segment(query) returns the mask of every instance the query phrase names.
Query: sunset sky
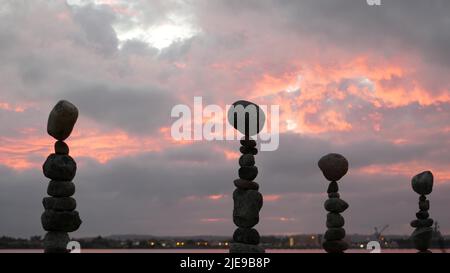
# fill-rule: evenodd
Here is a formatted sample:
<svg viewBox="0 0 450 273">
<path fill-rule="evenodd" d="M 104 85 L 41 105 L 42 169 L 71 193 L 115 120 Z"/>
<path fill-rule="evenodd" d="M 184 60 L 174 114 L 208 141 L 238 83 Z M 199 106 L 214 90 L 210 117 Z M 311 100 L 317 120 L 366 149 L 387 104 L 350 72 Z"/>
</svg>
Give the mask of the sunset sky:
<svg viewBox="0 0 450 273">
<path fill-rule="evenodd" d="M 49 112 L 59 99 L 67 99 L 79 107 L 80 115 L 72 135 L 67 141 L 78 166 L 75 197 L 83 224 L 72 236 L 123 234 L 182 235 L 231 235 L 234 229 L 232 218 L 233 180 L 237 178 L 238 141 L 175 141 L 170 135 L 172 107 L 178 104 L 192 105 L 194 96 L 202 96 L 204 104 L 226 105 L 242 98 L 263 105 L 280 105 L 280 147 L 275 151 L 260 152 L 256 157 L 259 174 L 256 180 L 265 199 L 260 221 L 256 228 L 263 234 L 322 233 L 326 230 L 323 203 L 326 199 L 327 182 L 316 165 L 320 157 L 331 152 L 342 153 L 350 163 L 349 173 L 339 182 L 341 197 L 351 206 L 344 214 L 347 233 L 372 233 L 375 226 L 391 225 L 386 232 L 392 234 L 411 234 L 409 223 L 418 211 L 418 195 L 411 189 L 411 176 L 430 169 L 435 177 L 434 190 L 430 197 L 430 216 L 441 224 L 441 232 L 450 233 L 450 0 L 382 0 L 381 6 L 368 6 L 365 0 L 333 0 L 271 1 L 262 0 L 192 1 L 168 0 L 136 1 L 106 0 L 72 0 L 34 1 L 0 0 L 0 235 L 19 236 L 44 235 L 40 220 L 48 181 L 42 174 L 42 164 L 53 148 L 54 139 L 45 132 Z"/>
</svg>

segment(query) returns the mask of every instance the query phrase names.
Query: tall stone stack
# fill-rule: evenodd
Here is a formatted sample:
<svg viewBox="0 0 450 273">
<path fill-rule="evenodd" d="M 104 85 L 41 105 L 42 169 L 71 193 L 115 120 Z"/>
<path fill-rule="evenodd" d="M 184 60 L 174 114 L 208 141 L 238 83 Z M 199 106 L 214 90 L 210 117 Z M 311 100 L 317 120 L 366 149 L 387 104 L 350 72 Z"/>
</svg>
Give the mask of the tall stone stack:
<svg viewBox="0 0 450 273">
<path fill-rule="evenodd" d="M 431 243 L 433 232 L 432 226 L 434 221 L 429 216 L 428 211 L 430 207 L 430 203 L 425 196 L 428 195 L 432 192 L 433 182 L 433 174 L 429 171 L 425 171 L 418 174 L 412 178 L 412 187 L 414 191 L 420 195 L 419 200 L 419 212 L 416 213 L 416 220 L 411 221 L 411 226 L 415 229 L 411 236 L 414 246 L 421 253 L 430 253 L 429 248 Z"/>
<path fill-rule="evenodd" d="M 237 187 L 233 193 L 234 208 L 233 213 L 233 220 L 236 226 L 238 226 L 233 235 L 233 243 L 230 248 L 230 253 L 263 253 L 264 249 L 259 246 L 260 236 L 258 232 L 254 227 L 259 221 L 259 212 L 263 205 L 263 196 L 258 192 L 259 188 L 259 184 L 253 181 L 256 177 L 258 173 L 258 169 L 255 165 L 255 160 L 254 155 L 256 155 L 258 151 L 256 147 L 256 141 L 251 139 L 242 139 L 240 142 L 242 146 L 240 148 L 242 155 L 239 160 L 240 169 L 239 170 L 239 179 L 234 180 L 234 185 Z"/>
<path fill-rule="evenodd" d="M 234 180 L 234 184 L 236 188 L 233 193 L 234 208 L 233 211 L 233 221 L 238 228 L 234 232 L 233 237 L 233 241 L 230 245 L 230 253 L 265 253 L 264 249 L 259 245 L 260 241 L 260 236 L 258 232 L 254 227 L 259 221 L 259 213 L 263 205 L 263 197 L 259 191 L 259 185 L 254 180 L 258 174 L 258 169 L 255 165 L 255 156 L 258 152 L 256 141 L 249 137 L 258 134 L 264 124 L 263 112 L 256 104 L 246 101 L 237 101 L 233 106 L 239 105 L 243 106 L 242 110 L 250 105 L 250 109 L 244 110 L 251 110 L 252 106 L 254 110 L 253 115 L 251 111 L 248 115 L 239 110 L 228 115 L 231 124 L 245 136 L 240 141 L 240 151 L 242 155 L 239 159 L 239 172 L 238 170 L 239 179 Z M 244 119 L 239 122 L 239 118 Z"/>
<path fill-rule="evenodd" d="M 330 182 L 327 190 L 328 198 L 324 204 L 325 210 L 328 211 L 326 223 L 327 229 L 326 233 L 323 235 L 325 240 L 322 245 L 326 252 L 331 253 L 342 253 L 348 248 L 348 244 L 344 240 L 346 233 L 343 227 L 345 223 L 344 217 L 340 214 L 343 212 L 349 207 L 348 203 L 341 199 L 338 192 L 339 188 L 337 182 L 348 172 L 348 162 L 346 158 L 339 154 L 332 153 L 322 157 L 319 161 L 318 165 L 326 179 Z"/>
<path fill-rule="evenodd" d="M 51 179 L 47 189 L 47 194 L 51 197 L 44 197 L 43 204 L 45 211 L 41 217 L 42 226 L 47 232 L 44 239 L 44 247 L 46 253 L 65 253 L 69 251 L 65 248 L 70 240 L 68 232 L 76 231 L 80 226 L 82 222 L 76 209 L 76 200 L 71 197 L 75 192 L 75 186 L 72 181 L 75 176 L 77 168 L 76 163 L 73 158 L 69 155 L 69 147 L 64 141 L 69 137 L 72 131 L 78 117 L 78 110 L 74 105 L 67 101 L 62 100 L 58 102 L 50 113 L 47 126 L 47 130 L 48 134 L 57 140 L 54 146 L 55 152 L 49 155 L 43 166 L 43 172 L 46 177 Z"/>
</svg>

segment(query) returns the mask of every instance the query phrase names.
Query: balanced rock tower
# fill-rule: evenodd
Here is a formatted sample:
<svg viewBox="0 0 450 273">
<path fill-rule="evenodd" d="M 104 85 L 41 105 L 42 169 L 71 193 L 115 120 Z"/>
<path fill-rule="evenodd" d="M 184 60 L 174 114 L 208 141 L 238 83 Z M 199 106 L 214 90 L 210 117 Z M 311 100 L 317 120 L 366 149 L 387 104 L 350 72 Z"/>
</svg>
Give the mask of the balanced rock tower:
<svg viewBox="0 0 450 273">
<path fill-rule="evenodd" d="M 239 172 L 238 170 L 239 179 L 234 180 L 234 184 L 236 188 L 233 193 L 234 208 L 233 211 L 233 221 L 238 228 L 234 232 L 233 237 L 233 241 L 230 245 L 230 253 L 265 253 L 264 249 L 259 246 L 260 236 L 258 232 L 254 227 L 259 221 L 259 212 L 263 205 L 263 197 L 259 191 L 259 185 L 254 180 L 258 174 L 258 169 L 255 165 L 255 155 L 258 153 L 256 141 L 250 137 L 258 134 L 264 124 L 264 113 L 256 104 L 246 101 L 236 101 L 233 105 L 228 114 L 228 120 L 234 127 L 244 135 L 244 138 L 240 140 L 240 151 L 242 155 L 239 159 Z"/>
<path fill-rule="evenodd" d="M 428 195 L 432 192 L 433 184 L 433 174 L 429 171 L 425 171 L 416 175 L 412 179 L 412 187 L 414 191 L 420 195 L 419 200 L 419 212 L 416 213 L 416 220 L 411 221 L 411 226 L 416 230 L 411 234 L 411 238 L 415 248 L 421 253 L 430 253 L 429 248 L 431 243 L 433 232 L 432 226 L 434 221 L 429 216 L 428 211 L 430 207 L 430 203 L 425 196 Z"/>
<path fill-rule="evenodd" d="M 348 203 L 341 199 L 338 190 L 339 190 L 337 181 L 338 181 L 348 172 L 348 162 L 346 158 L 339 154 L 332 153 L 322 157 L 318 162 L 318 165 L 326 179 L 330 182 L 327 190 L 328 198 L 324 204 L 325 210 L 328 211 L 326 223 L 327 229 L 326 233 L 323 235 L 325 240 L 322 245 L 326 252 L 331 253 L 342 253 L 348 248 L 348 244 L 344 240 L 346 233 L 343 227 L 345 223 L 344 217 L 340 215 L 349 207 Z"/>
<path fill-rule="evenodd" d="M 75 176 L 77 167 L 75 161 L 69 154 L 69 146 L 63 141 L 69 137 L 72 131 L 78 117 L 78 110 L 74 105 L 67 101 L 62 100 L 58 102 L 50 113 L 48 120 L 47 129 L 48 134 L 57 140 L 54 147 L 55 152 L 49 155 L 43 166 L 43 172 L 46 177 L 51 179 L 47 189 L 47 194 L 51 197 L 44 197 L 43 204 L 45 211 L 41 217 L 42 226 L 47 232 L 44 239 L 44 248 L 46 253 L 65 253 L 69 251 L 65 248 L 70 240 L 68 233 L 75 231 L 81 226 L 81 220 L 77 211 L 75 211 L 76 205 L 75 199 L 71 197 L 75 192 L 75 186 L 72 181 Z"/>
</svg>

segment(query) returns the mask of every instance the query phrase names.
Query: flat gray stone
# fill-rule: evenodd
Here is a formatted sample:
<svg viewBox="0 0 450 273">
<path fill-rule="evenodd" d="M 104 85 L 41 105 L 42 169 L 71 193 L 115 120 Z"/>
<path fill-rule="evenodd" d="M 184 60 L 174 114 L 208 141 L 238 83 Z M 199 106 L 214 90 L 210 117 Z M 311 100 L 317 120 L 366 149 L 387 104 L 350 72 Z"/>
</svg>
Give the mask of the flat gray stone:
<svg viewBox="0 0 450 273">
<path fill-rule="evenodd" d="M 48 178 L 53 180 L 60 181 L 71 181 L 75 177 L 77 168 L 76 162 L 69 155 L 65 155 L 51 154 L 44 163 L 43 168 L 44 175 Z"/>
<path fill-rule="evenodd" d="M 241 167 L 248 166 L 254 166 L 255 164 L 255 159 L 253 155 L 251 154 L 243 154 L 239 159 L 239 164 Z"/>
<path fill-rule="evenodd" d="M 67 181 L 58 181 L 52 180 L 51 182 L 50 180 L 47 190 L 47 194 L 54 197 L 68 197 L 72 196 L 75 192 L 75 185 L 73 182 Z"/>
<path fill-rule="evenodd" d="M 252 148 L 243 146 L 240 147 L 240 152 L 243 154 L 249 154 L 254 155 L 258 154 L 258 150 L 256 148 Z"/>
<path fill-rule="evenodd" d="M 72 211 L 68 212 L 64 211 L 60 211 L 46 210 L 41 217 L 41 222 L 44 230 L 49 231 L 72 232 L 77 230 L 80 226 L 82 222 L 77 211 Z"/>
<path fill-rule="evenodd" d="M 325 241 L 322 245 L 325 251 L 329 253 L 341 253 L 348 249 L 348 243 L 342 240 L 338 240 L 336 241 Z"/>
<path fill-rule="evenodd" d="M 239 227 L 250 228 L 256 225 L 259 221 L 259 212 L 263 205 L 263 198 L 261 194 L 257 191 L 253 190 L 246 190 L 236 189 L 233 193 L 234 208 L 233 211 L 233 220 L 235 224 Z"/>
<path fill-rule="evenodd" d="M 256 245 L 259 244 L 260 240 L 260 236 L 257 230 L 253 228 L 238 228 L 234 231 L 233 238 L 234 242 L 248 244 Z"/>
<path fill-rule="evenodd" d="M 332 193 L 328 193 L 328 197 L 331 198 L 340 198 L 340 194 L 336 192 Z"/>
<path fill-rule="evenodd" d="M 324 205 L 325 209 L 329 212 L 340 213 L 344 212 L 349 206 L 348 203 L 343 200 L 339 198 L 330 198 L 326 200 Z"/>
<path fill-rule="evenodd" d="M 254 180 L 257 177 L 258 173 L 258 168 L 255 166 L 252 166 L 248 167 L 240 167 L 238 171 L 239 177 L 239 178 L 244 179 L 250 181 Z"/>
<path fill-rule="evenodd" d="M 430 246 L 432 237 L 433 229 L 430 227 L 425 227 L 421 228 L 416 228 L 412 234 L 411 233 L 411 238 L 416 249 L 423 251 L 427 250 Z"/>
<path fill-rule="evenodd" d="M 426 201 L 419 201 L 419 209 L 423 211 L 428 211 L 430 208 L 430 204 L 429 200 L 424 200 Z"/>
<path fill-rule="evenodd" d="M 55 139 L 63 141 L 69 137 L 73 129 L 78 117 L 78 110 L 76 106 L 69 102 L 64 100 L 60 100 L 54 107 L 50 113 L 48 120 L 47 126 L 47 130 L 48 134 L 55 138 Z"/>
<path fill-rule="evenodd" d="M 330 228 L 325 232 L 324 237 L 327 241 L 333 241 L 340 240 L 344 238 L 345 238 L 346 232 L 345 234 L 345 229 L 341 228 Z"/>
<path fill-rule="evenodd" d="M 60 198 L 54 197 L 45 197 L 42 202 L 44 207 L 46 210 L 63 211 L 72 211 L 76 209 L 76 201 L 74 198 L 68 197 L 58 197 Z"/>
<path fill-rule="evenodd" d="M 67 233 L 65 232 L 48 232 L 45 236 L 43 241 L 44 247 L 46 253 L 64 253 L 68 252 L 67 247 L 68 242 L 69 243 L 70 239 Z"/>
<path fill-rule="evenodd" d="M 234 185 L 238 188 L 244 190 L 258 190 L 259 188 L 259 184 L 253 181 L 250 181 L 242 179 L 237 179 L 235 180 L 234 181 Z"/>
<path fill-rule="evenodd" d="M 420 211 L 416 213 L 416 217 L 419 219 L 425 219 L 429 218 L 429 213 L 426 211 Z"/>
<path fill-rule="evenodd" d="M 333 193 L 337 193 L 339 189 L 338 185 L 336 181 L 332 181 L 331 183 L 330 181 L 327 191 L 328 194 Z"/>
<path fill-rule="evenodd" d="M 246 139 L 241 139 L 240 142 L 241 145 L 247 147 L 251 148 L 256 147 L 257 144 L 255 140 L 251 139 L 245 140 Z"/>
<path fill-rule="evenodd" d="M 54 149 L 56 154 L 67 155 L 68 155 L 70 150 L 69 149 L 68 145 L 65 142 L 61 141 L 56 141 L 54 145 Z"/>
<path fill-rule="evenodd" d="M 425 219 L 417 219 L 412 221 L 410 225 L 412 226 L 410 227 L 416 228 L 431 227 L 433 225 L 434 221 L 433 219 L 429 218 Z"/>
<path fill-rule="evenodd" d="M 343 216 L 342 216 L 338 213 L 331 213 L 331 212 L 327 214 L 327 218 L 326 223 L 327 228 L 339 228 L 344 226 L 345 222 L 345 220 Z"/>
</svg>

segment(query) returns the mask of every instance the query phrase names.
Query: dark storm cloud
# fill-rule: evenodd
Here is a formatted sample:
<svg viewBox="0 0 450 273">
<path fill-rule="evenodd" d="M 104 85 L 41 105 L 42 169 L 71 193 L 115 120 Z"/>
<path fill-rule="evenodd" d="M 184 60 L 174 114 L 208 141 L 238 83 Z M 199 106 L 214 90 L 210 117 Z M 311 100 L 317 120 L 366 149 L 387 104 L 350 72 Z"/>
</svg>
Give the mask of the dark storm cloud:
<svg viewBox="0 0 450 273">
<path fill-rule="evenodd" d="M 112 26 L 116 18 L 115 14 L 109 9 L 103 6 L 97 7 L 89 5 L 87 6 L 73 9 L 74 21 L 79 24 L 83 32 L 81 33 L 80 37 L 76 37 L 76 41 L 82 44 L 86 44 L 90 48 L 96 49 L 105 54 L 113 54 L 117 51 L 119 42 L 115 31 Z"/>
<path fill-rule="evenodd" d="M 100 85 L 78 86 L 69 88 L 63 96 L 77 105 L 83 114 L 102 124 L 110 125 L 114 128 L 120 128 L 135 134 L 151 133 L 163 126 L 170 124 L 170 110 L 177 102 L 170 93 L 153 87 L 143 88 L 134 88 L 126 86 L 111 86 L 98 84 Z"/>
<path fill-rule="evenodd" d="M 443 0 L 424 1 L 416 0 L 407 0 L 385 1 L 379 6 L 369 6 L 365 0 L 323 1 L 310 0 L 300 1 L 292 0 L 288 1 L 257 1 L 252 4 L 256 7 L 254 12 L 261 12 L 270 13 L 278 17 L 274 21 L 274 25 L 287 26 L 298 30 L 302 33 L 306 32 L 315 34 L 325 41 L 352 47 L 352 49 L 358 48 L 364 52 L 368 49 L 375 50 L 383 50 L 387 53 L 395 54 L 396 50 L 402 47 L 406 49 L 417 49 L 430 58 L 430 62 L 441 62 L 449 65 L 450 58 L 448 49 L 450 45 L 450 23 L 447 18 L 450 2 Z M 238 10 L 242 12 L 248 11 L 250 3 L 239 4 L 242 1 L 232 1 L 232 3 L 221 3 L 217 4 L 227 12 L 232 13 Z"/>
<path fill-rule="evenodd" d="M 262 0 L 264 1 L 211 1 L 196 5 L 199 21 L 212 36 L 225 37 L 232 35 L 243 35 L 252 38 L 245 41 L 245 46 L 241 45 L 237 54 L 247 55 L 246 49 L 251 49 L 263 58 L 271 57 L 279 61 L 271 63 L 265 69 L 276 75 L 275 65 L 281 63 L 286 64 L 287 60 L 282 63 L 283 58 L 291 54 L 298 59 L 316 52 L 310 48 L 303 48 L 304 44 L 314 41 L 316 48 L 320 51 L 318 55 L 331 65 L 340 58 L 351 58 L 357 54 L 368 55 L 375 54 L 381 57 L 392 58 L 405 55 L 405 61 L 414 63 L 418 59 L 426 63 L 424 66 L 418 65 L 415 77 L 421 79 L 422 84 L 428 88 L 430 93 L 440 93 L 449 88 L 450 82 L 437 75 L 448 74 L 450 70 L 450 57 L 448 48 L 450 48 L 450 24 L 447 14 L 450 9 L 450 2 L 443 0 L 428 1 L 406 0 L 386 1 L 379 6 L 369 6 L 365 0 L 321 1 L 312 0 L 298 1 L 293 0 L 283 1 Z M 262 53 L 256 44 L 251 43 L 258 41 L 262 44 L 269 42 L 269 37 L 279 38 L 285 36 L 296 47 L 291 48 L 285 43 L 279 47 L 285 47 L 285 54 L 280 57 L 277 50 Z M 336 47 L 338 51 L 329 50 L 329 46 Z M 267 39 L 258 40 L 263 35 L 267 35 Z M 224 43 L 224 47 L 234 43 Z M 411 54 L 417 55 L 411 59 Z"/>
<path fill-rule="evenodd" d="M 280 139 L 280 146 L 278 150 L 271 152 L 261 152 L 257 159 L 260 172 L 258 179 L 265 181 L 265 188 L 272 192 L 282 193 L 295 192 L 300 184 L 303 186 L 303 191 L 314 193 L 322 192 L 324 188 L 320 181 L 325 182 L 317 166 L 318 160 L 324 155 L 333 152 L 343 154 L 349 161 L 350 168 L 348 176 L 358 175 L 351 172 L 362 167 L 378 164 L 385 164 L 400 163 L 405 161 L 429 161 L 433 162 L 436 158 L 436 153 L 442 149 L 447 150 L 447 140 L 436 136 L 434 143 L 423 142 L 423 143 L 404 145 L 395 145 L 389 142 L 375 139 L 362 141 L 357 141 L 345 144 L 333 143 L 332 140 L 323 140 L 290 134 L 289 135 L 283 134 Z M 450 164 L 449 158 L 445 157 L 437 157 L 437 159 L 441 165 Z M 381 172 L 380 177 L 389 177 L 388 173 L 382 174 Z M 411 178 L 415 173 L 410 174 Z M 423 170 L 417 170 L 418 173 Z"/>
</svg>

